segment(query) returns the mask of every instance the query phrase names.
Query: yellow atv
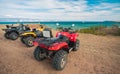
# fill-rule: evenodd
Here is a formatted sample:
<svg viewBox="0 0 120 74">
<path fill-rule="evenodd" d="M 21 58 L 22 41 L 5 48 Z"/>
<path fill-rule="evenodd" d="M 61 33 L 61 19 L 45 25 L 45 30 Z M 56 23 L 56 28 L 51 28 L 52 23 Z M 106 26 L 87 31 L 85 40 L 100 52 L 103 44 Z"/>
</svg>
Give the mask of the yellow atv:
<svg viewBox="0 0 120 74">
<path fill-rule="evenodd" d="M 33 43 L 34 39 L 40 37 L 38 38 L 43 38 L 44 37 L 42 32 L 45 31 L 49 31 L 51 35 L 52 38 L 52 33 L 51 29 L 42 27 L 39 28 L 33 29 L 32 31 L 28 31 L 23 33 L 22 35 L 21 33 L 21 42 L 25 44 L 26 46 L 31 47 L 33 46 Z"/>
</svg>

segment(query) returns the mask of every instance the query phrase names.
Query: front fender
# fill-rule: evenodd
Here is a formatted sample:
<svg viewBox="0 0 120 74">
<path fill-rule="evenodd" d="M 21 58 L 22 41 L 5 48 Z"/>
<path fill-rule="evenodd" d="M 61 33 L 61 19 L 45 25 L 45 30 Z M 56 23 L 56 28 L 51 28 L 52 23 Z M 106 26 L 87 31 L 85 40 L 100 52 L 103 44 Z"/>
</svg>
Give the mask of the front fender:
<svg viewBox="0 0 120 74">
<path fill-rule="evenodd" d="M 76 40 L 79 35 L 78 33 L 74 33 L 76 34 L 71 34 L 70 39 L 70 41 L 75 42 L 76 42 Z"/>
<path fill-rule="evenodd" d="M 26 36 L 30 35 L 34 37 L 36 37 L 36 34 L 33 32 L 29 32 L 21 34 L 21 36 Z"/>
<path fill-rule="evenodd" d="M 2 29 L 2 31 L 3 31 L 7 32 L 12 30 L 8 29 Z"/>
</svg>

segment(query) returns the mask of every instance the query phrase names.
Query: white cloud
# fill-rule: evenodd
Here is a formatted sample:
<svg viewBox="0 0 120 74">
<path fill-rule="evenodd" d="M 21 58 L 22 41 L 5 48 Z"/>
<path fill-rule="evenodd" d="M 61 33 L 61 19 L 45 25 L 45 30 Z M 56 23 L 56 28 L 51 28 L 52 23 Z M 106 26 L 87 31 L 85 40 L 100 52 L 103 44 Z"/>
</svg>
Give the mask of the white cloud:
<svg viewBox="0 0 120 74">
<path fill-rule="evenodd" d="M 120 18 L 120 13 L 115 14 L 117 13 L 114 11 L 118 11 L 120 12 L 119 4 L 102 3 L 98 5 L 91 7 L 90 8 L 87 4 L 87 1 L 86 0 L 72 1 L 62 1 L 62 2 L 55 0 L 32 0 L 26 1 L 22 0 L 12 1 L 8 0 L 5 2 L 6 1 L 1 2 L 0 7 L 0 11 L 1 9 L 0 13 L 1 13 L 0 17 L 13 18 L 34 18 L 42 20 L 64 20 L 62 21 L 67 20 L 81 20 L 79 21 L 84 20 L 82 21 L 89 20 L 87 21 L 92 20 L 119 20 Z"/>
<path fill-rule="evenodd" d="M 4 15 L 9 18 L 14 18 L 14 16 L 12 15 Z"/>
</svg>

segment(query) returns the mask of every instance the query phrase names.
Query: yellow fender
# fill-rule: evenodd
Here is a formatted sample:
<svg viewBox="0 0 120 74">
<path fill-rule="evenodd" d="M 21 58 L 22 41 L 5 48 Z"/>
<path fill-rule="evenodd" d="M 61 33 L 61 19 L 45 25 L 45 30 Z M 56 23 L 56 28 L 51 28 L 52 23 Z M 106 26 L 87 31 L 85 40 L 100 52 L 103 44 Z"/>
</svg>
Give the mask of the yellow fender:
<svg viewBox="0 0 120 74">
<path fill-rule="evenodd" d="M 36 34 L 33 32 L 26 32 L 24 33 L 20 36 L 24 36 L 31 35 L 35 37 L 36 37 Z"/>
</svg>

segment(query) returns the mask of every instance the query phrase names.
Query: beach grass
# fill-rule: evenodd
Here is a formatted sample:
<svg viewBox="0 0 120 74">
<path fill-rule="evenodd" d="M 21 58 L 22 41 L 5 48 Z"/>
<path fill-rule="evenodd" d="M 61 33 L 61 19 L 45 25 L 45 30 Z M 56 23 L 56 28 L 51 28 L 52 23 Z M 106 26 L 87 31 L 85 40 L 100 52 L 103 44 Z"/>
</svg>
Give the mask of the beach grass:
<svg viewBox="0 0 120 74">
<path fill-rule="evenodd" d="M 119 26 L 115 25 L 112 25 L 114 26 L 107 28 L 109 27 L 103 26 L 95 26 L 87 28 L 81 29 L 77 29 L 76 32 L 83 33 L 91 34 L 98 35 L 103 35 L 103 36 L 107 35 L 111 35 L 120 36 L 120 30 Z"/>
</svg>

